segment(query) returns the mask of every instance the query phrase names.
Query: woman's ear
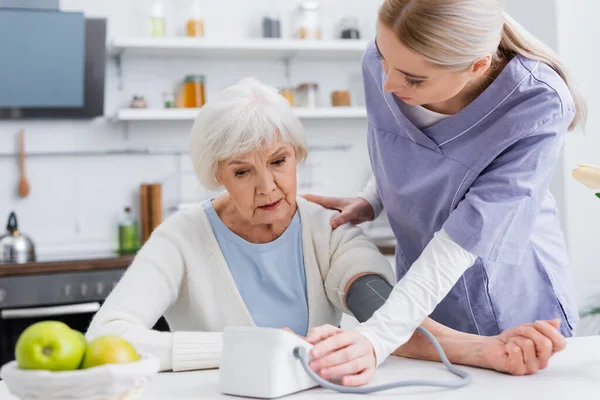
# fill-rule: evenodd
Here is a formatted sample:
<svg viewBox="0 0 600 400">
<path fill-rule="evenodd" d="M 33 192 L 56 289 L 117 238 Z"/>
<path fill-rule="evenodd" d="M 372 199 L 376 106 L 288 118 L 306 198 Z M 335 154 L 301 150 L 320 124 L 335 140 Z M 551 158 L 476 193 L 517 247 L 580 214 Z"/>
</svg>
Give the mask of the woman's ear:
<svg viewBox="0 0 600 400">
<path fill-rule="evenodd" d="M 480 76 L 484 74 L 490 67 L 492 63 L 492 57 L 493 56 L 489 55 L 485 57 L 484 57 L 477 61 L 472 65 L 472 70 L 471 72 L 476 76 Z"/>
</svg>

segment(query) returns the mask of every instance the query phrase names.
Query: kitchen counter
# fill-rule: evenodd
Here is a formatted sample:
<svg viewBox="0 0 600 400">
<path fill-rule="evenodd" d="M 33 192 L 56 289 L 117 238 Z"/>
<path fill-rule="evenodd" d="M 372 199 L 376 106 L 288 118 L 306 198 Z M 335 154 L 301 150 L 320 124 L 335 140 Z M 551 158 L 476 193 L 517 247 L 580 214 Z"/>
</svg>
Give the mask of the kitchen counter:
<svg viewBox="0 0 600 400">
<path fill-rule="evenodd" d="M 108 269 L 125 268 L 129 266 L 133 259 L 134 255 L 130 255 L 122 256 L 110 254 L 102 254 L 100 255 L 83 255 L 67 257 L 67 256 L 62 257 L 41 259 L 38 261 L 19 264 L 4 264 L 0 263 L 0 278 L 4 277 L 26 275 L 65 272 L 90 271 Z"/>
<path fill-rule="evenodd" d="M 548 368 L 530 376 L 517 377 L 486 370 L 464 367 L 472 374 L 473 382 L 464 388 L 456 389 L 413 387 L 380 392 L 369 397 L 380 399 L 397 399 L 404 395 L 411 399 L 426 400 L 505 399 L 541 399 L 545 400 L 582 399 L 597 399 L 600 388 L 600 336 L 592 337 L 570 338 L 566 349 L 552 358 Z M 219 374 L 217 370 L 175 373 L 162 373 L 155 377 L 142 394 L 141 400 L 196 400 L 234 399 L 237 397 L 221 395 L 219 391 Z M 392 381 L 419 378 L 452 380 L 457 378 L 445 370 L 441 363 L 421 361 L 390 357 L 378 370 L 373 384 L 387 383 Z M 287 399 L 307 399 L 324 400 L 328 399 L 365 398 L 365 395 L 349 395 L 316 388 L 285 397 Z M 14 396 L 9 396 L 3 382 L 0 381 L 0 400 L 16 400 Z"/>
<path fill-rule="evenodd" d="M 482 369 L 466 368 L 471 374 L 473 379 L 471 385 L 458 389 L 432 388 L 415 387 L 391 390 L 374 394 L 370 397 L 381 399 L 397 399 L 404 395 L 411 399 L 444 400 L 486 399 L 542 399 L 546 400 L 563 399 L 597 399 L 600 388 L 600 336 L 568 339 L 567 348 L 553 357 L 548 368 L 530 376 L 517 377 Z M 180 373 L 160 373 L 148 386 L 140 400 L 191 400 L 200 398 L 204 400 L 225 399 L 236 398 L 219 394 L 219 375 L 217 370 Z M 452 380 L 458 378 L 448 372 L 441 363 L 390 357 L 378 370 L 373 384 L 380 384 L 400 380 L 419 378 Z M 285 399 L 329 399 L 364 398 L 366 395 L 348 395 L 318 388 L 291 395 Z"/>
</svg>

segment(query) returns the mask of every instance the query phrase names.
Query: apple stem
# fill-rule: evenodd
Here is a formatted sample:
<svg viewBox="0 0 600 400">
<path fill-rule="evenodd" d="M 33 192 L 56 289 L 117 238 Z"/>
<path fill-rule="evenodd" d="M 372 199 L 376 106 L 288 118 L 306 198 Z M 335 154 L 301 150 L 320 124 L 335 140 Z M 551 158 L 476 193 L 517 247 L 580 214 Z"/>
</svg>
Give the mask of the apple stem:
<svg viewBox="0 0 600 400">
<path fill-rule="evenodd" d="M 47 356 L 51 355 L 52 353 L 52 349 L 49 347 L 44 347 L 43 352 L 44 355 Z"/>
</svg>

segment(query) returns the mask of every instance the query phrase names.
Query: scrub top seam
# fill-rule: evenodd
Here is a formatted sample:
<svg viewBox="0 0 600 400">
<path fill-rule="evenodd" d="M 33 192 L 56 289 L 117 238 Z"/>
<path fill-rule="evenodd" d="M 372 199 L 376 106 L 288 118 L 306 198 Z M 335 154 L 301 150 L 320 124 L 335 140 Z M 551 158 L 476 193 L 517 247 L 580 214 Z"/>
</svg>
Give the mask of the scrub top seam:
<svg viewBox="0 0 600 400">
<path fill-rule="evenodd" d="M 559 93 L 555 88 L 545 81 L 539 78 L 534 75 L 534 72 L 537 67 L 531 70 L 526 66 L 520 58 L 519 57 L 519 61 L 523 67 L 525 69 L 530 72 L 530 75 L 538 82 L 543 84 L 552 90 L 557 96 L 560 102 L 561 108 L 561 113 L 564 113 L 564 103 L 562 98 Z M 538 63 L 539 65 L 539 60 Z"/>
<path fill-rule="evenodd" d="M 462 280 L 464 288 L 468 306 L 469 306 L 469 310 L 473 319 L 474 324 L 478 335 L 481 335 L 480 330 L 475 317 L 471 303 L 470 298 L 467 287 L 466 280 L 463 273 L 462 278 Z"/>
<path fill-rule="evenodd" d="M 533 75 L 533 73 L 537 68 L 540 62 L 538 61 L 536 65 L 530 73 L 522 79 L 505 98 L 500 101 L 496 106 L 470 127 L 454 137 L 440 144 L 438 147 L 441 147 L 447 144 L 463 135 L 468 132 L 484 120 L 492 113 L 504 103 L 529 77 Z"/>
<path fill-rule="evenodd" d="M 408 141 L 428 150 L 436 154 L 438 154 L 451 161 L 455 162 L 465 168 L 469 171 L 475 173 L 474 169 L 466 165 L 459 160 L 453 158 L 442 152 L 437 152 L 428 147 L 416 142 L 412 141 L 401 135 L 395 132 L 385 129 L 380 128 L 374 125 L 372 122 L 367 123 L 373 128 L 386 133 L 397 137 L 406 141 Z"/>
<path fill-rule="evenodd" d="M 450 207 L 449 214 L 451 214 L 454 207 L 455 202 L 458 194 L 464 183 L 471 171 L 469 170 L 468 170 L 463 179 L 459 185 L 452 200 Z"/>
<path fill-rule="evenodd" d="M 403 127 L 401 128 L 407 133 L 411 140 L 415 143 L 417 143 L 412 136 L 404 126 L 396 115 L 394 111 L 388 101 L 387 97 L 383 91 L 382 90 L 382 95 L 390 111 L 399 125 Z"/>
</svg>

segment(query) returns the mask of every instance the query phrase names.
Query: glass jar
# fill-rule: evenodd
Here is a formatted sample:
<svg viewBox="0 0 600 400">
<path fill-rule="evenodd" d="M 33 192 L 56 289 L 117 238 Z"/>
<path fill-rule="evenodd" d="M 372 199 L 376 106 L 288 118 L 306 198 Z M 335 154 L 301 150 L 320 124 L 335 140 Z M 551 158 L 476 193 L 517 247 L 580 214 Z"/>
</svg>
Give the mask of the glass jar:
<svg viewBox="0 0 600 400">
<path fill-rule="evenodd" d="M 331 96 L 332 98 L 332 106 L 335 107 L 347 107 L 351 106 L 351 96 L 349 91 L 345 90 L 346 91 L 333 91 Z"/>
<path fill-rule="evenodd" d="M 302 1 L 298 8 L 295 23 L 295 27 L 296 37 L 300 39 L 322 39 L 320 15 L 320 5 L 318 1 Z"/>
<path fill-rule="evenodd" d="M 280 94 L 289 102 L 290 106 L 294 106 L 294 92 L 293 88 L 289 87 L 282 87 L 279 91 Z"/>
<path fill-rule="evenodd" d="M 358 19 L 353 17 L 347 17 L 349 18 L 344 18 L 340 21 L 339 30 L 340 28 L 339 37 L 342 39 L 360 39 L 360 32 L 358 26 Z"/>
<path fill-rule="evenodd" d="M 265 15 L 263 18 L 262 24 L 263 38 L 281 38 L 281 19 L 278 13 L 274 12 Z"/>
<path fill-rule="evenodd" d="M 204 21 L 201 14 L 201 8 L 199 2 L 199 0 L 195 0 L 192 6 L 190 17 L 187 21 L 186 26 L 186 35 L 190 37 L 204 37 Z"/>
<path fill-rule="evenodd" d="M 182 89 L 182 93 L 181 106 L 185 108 L 197 108 L 202 107 L 205 103 L 205 90 L 204 83 L 205 79 L 204 75 L 187 75 L 184 80 Z"/>
<path fill-rule="evenodd" d="M 295 102 L 298 107 L 304 107 L 313 108 L 318 107 L 318 84 L 313 82 L 305 83 L 299 85 L 296 91 L 296 102 Z"/>
<path fill-rule="evenodd" d="M 155 0 L 152 5 L 150 12 L 149 19 L 149 25 L 148 27 L 150 36 L 165 36 L 166 32 L 165 3 L 161 0 Z"/>
</svg>

